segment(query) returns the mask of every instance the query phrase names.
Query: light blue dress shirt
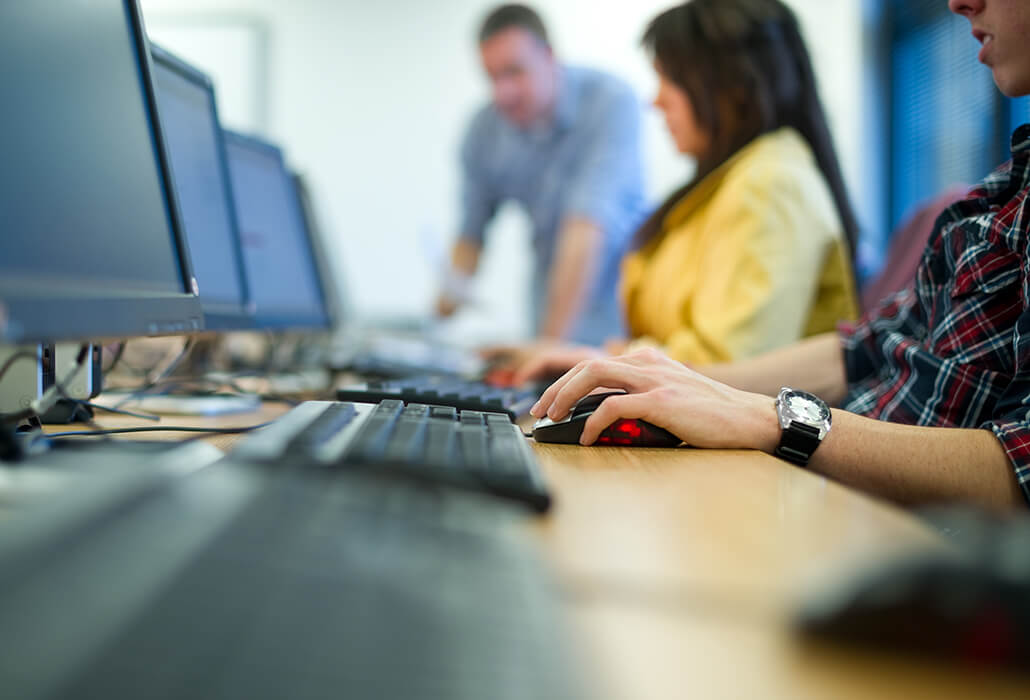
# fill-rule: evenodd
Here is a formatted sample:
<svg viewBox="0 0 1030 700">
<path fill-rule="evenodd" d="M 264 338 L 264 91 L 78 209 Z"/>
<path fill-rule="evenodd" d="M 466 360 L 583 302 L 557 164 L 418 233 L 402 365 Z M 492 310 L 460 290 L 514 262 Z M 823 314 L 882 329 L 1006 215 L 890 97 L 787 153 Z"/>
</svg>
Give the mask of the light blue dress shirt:
<svg viewBox="0 0 1030 700">
<path fill-rule="evenodd" d="M 596 279 L 591 281 L 587 301 L 566 337 L 571 341 L 594 344 L 625 333 L 616 293 L 620 258 L 646 210 L 641 157 L 640 103 L 630 87 L 615 77 L 593 70 L 563 66 L 554 120 L 549 123 L 522 130 L 504 118 L 492 104 L 481 109 L 471 122 L 461 151 L 464 174 L 462 237 L 482 245 L 488 225 L 503 202 L 514 201 L 526 209 L 533 226 L 534 269 L 532 303 L 534 326 L 538 331 L 545 314 L 549 285 L 549 275 L 559 234 L 566 219 L 579 216 L 591 220 L 602 229 L 604 250 Z"/>
</svg>

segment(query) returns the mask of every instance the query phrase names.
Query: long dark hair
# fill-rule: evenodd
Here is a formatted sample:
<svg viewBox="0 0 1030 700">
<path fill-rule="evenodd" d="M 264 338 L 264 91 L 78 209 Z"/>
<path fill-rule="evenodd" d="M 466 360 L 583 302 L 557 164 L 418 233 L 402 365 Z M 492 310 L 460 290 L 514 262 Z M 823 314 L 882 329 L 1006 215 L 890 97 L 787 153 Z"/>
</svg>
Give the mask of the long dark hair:
<svg viewBox="0 0 1030 700">
<path fill-rule="evenodd" d="M 783 127 L 793 127 L 807 142 L 832 193 L 853 259 L 859 228 L 850 203 L 817 88 L 814 70 L 795 14 L 779 0 L 692 0 L 662 13 L 647 27 L 642 44 L 653 56 L 662 75 L 685 91 L 693 106 L 699 126 L 711 134 L 711 148 L 699 160 L 697 173 L 692 181 L 674 193 L 636 233 L 634 247 L 641 248 L 660 233 L 665 218 L 676 203 L 700 181 L 756 137 Z"/>
</svg>

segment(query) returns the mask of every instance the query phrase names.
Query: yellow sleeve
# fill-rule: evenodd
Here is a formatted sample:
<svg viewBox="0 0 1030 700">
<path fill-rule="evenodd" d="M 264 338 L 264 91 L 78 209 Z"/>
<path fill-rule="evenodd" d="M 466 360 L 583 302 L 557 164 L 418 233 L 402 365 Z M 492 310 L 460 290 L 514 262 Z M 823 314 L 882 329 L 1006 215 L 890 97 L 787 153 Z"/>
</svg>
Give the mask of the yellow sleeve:
<svg viewBox="0 0 1030 700">
<path fill-rule="evenodd" d="M 666 339 L 665 350 L 671 357 L 685 363 L 699 365 L 743 359 L 794 342 L 801 337 L 816 294 L 820 273 L 834 235 L 823 209 L 804 198 L 803 185 L 771 170 L 741 182 L 727 182 L 713 202 L 704 223 L 707 243 L 702 253 L 705 257 L 696 294 L 681 307 L 681 327 Z"/>
</svg>

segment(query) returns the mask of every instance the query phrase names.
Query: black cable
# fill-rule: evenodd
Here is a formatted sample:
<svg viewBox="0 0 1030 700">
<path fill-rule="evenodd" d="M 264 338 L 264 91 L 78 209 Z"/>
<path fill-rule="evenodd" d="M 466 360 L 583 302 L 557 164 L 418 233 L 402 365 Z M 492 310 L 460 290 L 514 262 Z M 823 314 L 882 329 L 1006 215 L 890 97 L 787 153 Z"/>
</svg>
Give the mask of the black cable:
<svg viewBox="0 0 1030 700">
<path fill-rule="evenodd" d="M 117 351 L 113 355 L 111 362 L 103 371 L 105 374 L 113 372 L 117 367 L 123 358 L 127 347 L 128 341 L 124 341 L 119 343 Z"/>
<path fill-rule="evenodd" d="M 174 426 L 137 428 L 105 429 L 89 431 L 73 431 L 61 433 L 44 434 L 39 437 L 54 439 L 74 437 L 98 437 L 115 435 L 154 432 L 175 432 L 230 435 L 248 433 L 270 425 L 271 424 L 267 422 L 257 425 L 239 428 L 205 428 Z"/>
<path fill-rule="evenodd" d="M 159 422 L 162 420 L 160 416 L 154 414 L 131 411 L 109 407 L 86 401 L 76 401 L 83 406 L 98 411 L 114 414 L 127 416 L 155 422 Z"/>
<path fill-rule="evenodd" d="M 38 363 L 40 358 L 36 353 L 25 351 L 21 351 L 10 356 L 0 369 L 0 380 L 5 375 L 16 362 L 23 360 L 30 359 Z"/>
<path fill-rule="evenodd" d="M 202 377 L 194 379 L 171 379 L 155 384 L 147 393 L 140 393 L 138 390 L 131 394 L 132 401 L 149 396 L 235 396 L 248 397 L 255 396 L 264 402 L 286 404 L 292 406 L 298 405 L 302 401 L 288 396 L 277 394 L 262 394 L 247 390 L 238 384 L 235 378 L 261 375 L 257 373 L 252 374 L 240 373 L 226 379 L 210 379 Z M 115 386 L 104 390 L 117 393 L 133 392 L 132 388 Z M 125 400 L 118 402 L 117 407 L 125 404 Z"/>
<path fill-rule="evenodd" d="M 139 388 L 116 404 L 114 408 L 119 409 L 139 396 L 145 395 L 149 391 L 157 386 L 168 378 L 171 373 L 175 371 L 192 350 L 196 343 L 196 339 L 191 336 L 186 341 L 177 357 L 156 377 L 146 382 L 143 387 Z"/>
</svg>

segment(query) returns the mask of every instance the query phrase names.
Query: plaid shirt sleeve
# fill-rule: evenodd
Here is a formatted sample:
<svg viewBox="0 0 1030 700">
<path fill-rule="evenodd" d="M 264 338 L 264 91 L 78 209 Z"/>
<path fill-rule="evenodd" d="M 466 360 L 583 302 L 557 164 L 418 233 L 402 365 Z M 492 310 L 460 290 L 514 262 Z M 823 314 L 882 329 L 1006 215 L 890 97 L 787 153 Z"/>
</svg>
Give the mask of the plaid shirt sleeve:
<svg viewBox="0 0 1030 700">
<path fill-rule="evenodd" d="M 875 309 L 871 310 L 856 323 L 843 323 L 838 327 L 844 358 L 848 385 L 855 385 L 878 374 L 885 362 L 886 349 L 906 340 L 922 336 L 923 324 L 914 287 L 910 287 L 887 298 Z"/>
<path fill-rule="evenodd" d="M 1001 443 L 1014 468 L 1017 480 L 1030 504 L 1030 251 L 1026 251 L 1023 256 L 1024 282 L 1022 291 L 1024 312 L 1017 321 L 1013 338 L 1015 362 L 1015 374 L 998 403 L 994 412 L 996 417 L 980 426 L 993 432 Z"/>
</svg>

